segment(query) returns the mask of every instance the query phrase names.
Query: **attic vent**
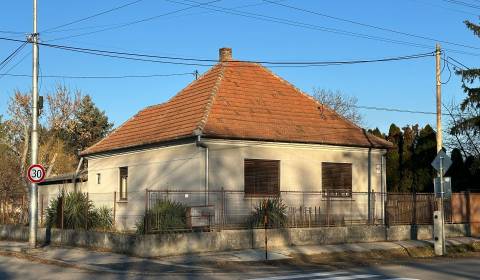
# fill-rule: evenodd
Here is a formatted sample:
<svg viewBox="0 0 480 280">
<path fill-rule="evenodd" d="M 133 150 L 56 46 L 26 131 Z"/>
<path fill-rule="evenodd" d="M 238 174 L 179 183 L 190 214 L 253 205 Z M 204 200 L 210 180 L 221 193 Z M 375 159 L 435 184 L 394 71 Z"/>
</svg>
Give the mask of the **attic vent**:
<svg viewBox="0 0 480 280">
<path fill-rule="evenodd" d="M 228 61 L 232 60 L 232 50 L 233 49 L 224 47 L 219 49 L 219 61 L 221 62 Z"/>
</svg>

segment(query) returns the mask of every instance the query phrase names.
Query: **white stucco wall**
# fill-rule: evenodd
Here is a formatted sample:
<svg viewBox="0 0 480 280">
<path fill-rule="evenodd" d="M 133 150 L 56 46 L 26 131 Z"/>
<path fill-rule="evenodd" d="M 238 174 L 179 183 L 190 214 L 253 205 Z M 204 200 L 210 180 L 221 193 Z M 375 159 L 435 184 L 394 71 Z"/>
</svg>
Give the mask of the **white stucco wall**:
<svg viewBox="0 0 480 280">
<path fill-rule="evenodd" d="M 244 197 L 244 169 L 243 162 L 245 158 L 280 160 L 280 191 L 293 191 L 281 195 L 288 206 L 324 207 L 325 200 L 319 193 L 307 195 L 298 193 L 294 191 L 313 192 L 320 192 L 322 183 L 321 162 L 352 163 L 353 192 L 368 192 L 368 148 L 362 148 L 284 143 L 274 143 L 250 141 L 235 141 L 206 139 L 202 140 L 209 146 L 209 189 L 213 191 L 224 189 L 239 192 L 226 195 L 226 209 L 216 209 L 217 216 L 221 210 L 230 215 L 248 213 L 257 200 Z M 117 227 L 121 229 L 132 229 L 135 223 L 143 214 L 145 207 L 145 190 L 182 190 L 182 193 L 170 193 L 168 197 L 192 205 L 201 205 L 205 202 L 204 187 L 204 178 L 205 150 L 193 143 L 103 156 L 88 157 L 88 183 L 86 189 L 96 204 L 113 205 L 113 192 L 119 192 L 119 167 L 128 167 L 128 202 L 116 202 L 115 208 Z M 368 195 L 358 194 L 349 199 L 337 199 L 331 202 L 336 208 L 358 213 L 358 219 L 365 218 L 368 211 Z M 383 150 L 373 149 L 371 153 L 371 188 L 376 192 L 382 192 L 381 187 L 385 185 L 385 175 L 377 172 L 378 167 L 385 172 L 385 167 L 382 163 Z M 209 196 L 209 204 L 218 204 L 221 199 L 220 195 L 214 193 Z M 375 202 L 376 213 L 381 209 L 382 202 L 379 195 Z M 100 184 L 97 184 L 97 174 L 101 175 Z"/>
</svg>

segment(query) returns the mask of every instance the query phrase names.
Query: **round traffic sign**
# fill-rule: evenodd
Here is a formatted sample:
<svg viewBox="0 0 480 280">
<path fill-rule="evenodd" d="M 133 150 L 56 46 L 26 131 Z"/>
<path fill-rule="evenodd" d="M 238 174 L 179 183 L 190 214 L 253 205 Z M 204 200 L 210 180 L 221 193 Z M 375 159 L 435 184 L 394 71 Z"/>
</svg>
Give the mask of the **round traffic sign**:
<svg viewBox="0 0 480 280">
<path fill-rule="evenodd" d="M 45 177 L 45 170 L 43 166 L 39 164 L 32 164 L 28 169 L 27 176 L 30 182 L 35 183 L 39 183 L 43 181 Z"/>
</svg>

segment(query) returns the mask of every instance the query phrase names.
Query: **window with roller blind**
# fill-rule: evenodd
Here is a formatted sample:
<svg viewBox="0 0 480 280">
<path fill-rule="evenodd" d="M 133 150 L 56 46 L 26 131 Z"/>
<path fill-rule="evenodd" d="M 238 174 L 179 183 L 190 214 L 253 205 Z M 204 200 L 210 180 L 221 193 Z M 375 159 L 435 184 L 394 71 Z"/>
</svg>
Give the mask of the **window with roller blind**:
<svg viewBox="0 0 480 280">
<path fill-rule="evenodd" d="M 279 195 L 280 189 L 280 160 L 247 159 L 246 159 L 244 161 L 244 187 L 245 195 L 254 196 L 275 196 Z"/>
<path fill-rule="evenodd" d="M 334 197 L 352 197 L 352 163 L 340 163 L 322 162 L 322 188 L 323 196 Z"/>
<path fill-rule="evenodd" d="M 119 199 L 123 201 L 125 201 L 127 200 L 127 196 L 128 178 L 128 167 L 120 167 L 119 170 Z"/>
</svg>

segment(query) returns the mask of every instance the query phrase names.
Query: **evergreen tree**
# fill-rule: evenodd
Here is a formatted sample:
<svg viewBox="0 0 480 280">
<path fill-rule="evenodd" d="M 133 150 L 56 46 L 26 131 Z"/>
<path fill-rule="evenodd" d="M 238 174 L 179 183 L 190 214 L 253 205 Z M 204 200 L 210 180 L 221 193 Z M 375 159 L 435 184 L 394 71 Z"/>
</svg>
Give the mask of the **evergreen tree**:
<svg viewBox="0 0 480 280">
<path fill-rule="evenodd" d="M 411 192 L 414 187 L 414 172 L 413 155 L 418 135 L 418 125 L 411 126 L 413 127 L 408 126 L 404 127 L 403 130 L 402 145 L 400 157 L 400 177 L 401 175 L 400 190 L 402 192 Z"/>
<path fill-rule="evenodd" d="M 475 137 L 479 137 L 480 133 L 480 87 L 474 85 L 474 81 L 475 82 L 480 80 L 480 69 L 477 68 L 473 69 L 458 70 L 457 74 L 461 75 L 462 79 L 462 85 L 463 89 L 467 96 L 461 104 L 461 110 L 466 111 L 470 113 L 468 117 L 461 119 L 453 130 L 454 133 L 462 133 L 462 131 L 467 130 L 471 131 Z M 466 26 L 477 36 L 480 37 L 480 26 L 469 21 L 465 21 Z"/>
<path fill-rule="evenodd" d="M 431 164 L 435 157 L 437 153 L 436 148 L 436 134 L 432 127 L 427 124 L 424 128 L 419 131 L 418 138 L 414 151 L 413 156 L 412 167 L 414 171 L 415 180 L 414 182 L 417 192 L 433 192 L 433 180 L 435 176 L 435 171 Z"/>
<path fill-rule="evenodd" d="M 391 124 L 387 138 L 393 145 L 393 147 L 387 151 L 386 158 L 386 175 L 387 185 L 388 191 L 400 191 L 400 181 L 401 177 L 400 170 L 400 150 L 402 146 L 402 133 L 399 127 L 398 128 L 395 124 Z"/>
<path fill-rule="evenodd" d="M 460 150 L 456 148 L 452 150 L 451 155 L 452 165 L 446 173 L 445 177 L 451 177 L 452 183 L 452 191 L 456 192 L 463 191 L 467 190 L 469 184 L 469 180 L 471 176 L 469 171 L 466 167 Z"/>
</svg>

